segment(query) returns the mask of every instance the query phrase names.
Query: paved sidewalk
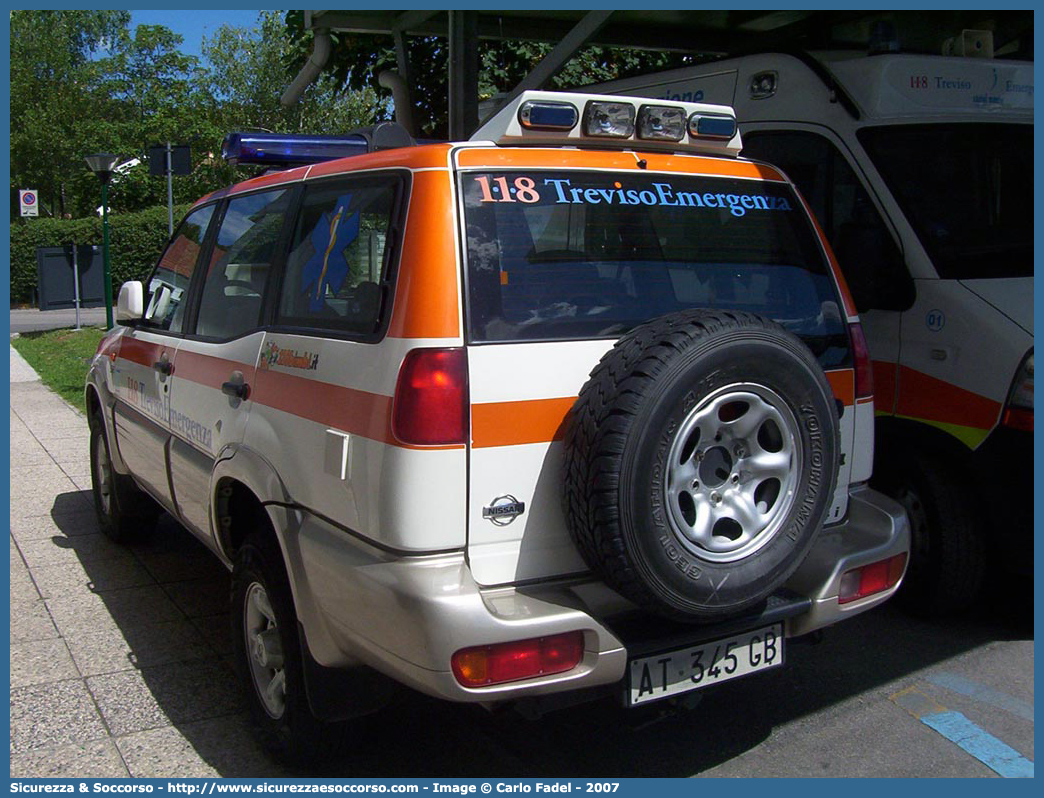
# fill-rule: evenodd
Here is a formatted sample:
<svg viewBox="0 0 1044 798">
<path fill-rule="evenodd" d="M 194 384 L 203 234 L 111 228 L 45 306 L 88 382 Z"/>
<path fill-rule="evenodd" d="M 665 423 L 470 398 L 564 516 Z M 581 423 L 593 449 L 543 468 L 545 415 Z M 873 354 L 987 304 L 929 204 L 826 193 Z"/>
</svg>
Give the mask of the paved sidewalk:
<svg viewBox="0 0 1044 798">
<path fill-rule="evenodd" d="M 11 504 L 10 764 L 12 777 L 174 777 L 286 775 L 260 752 L 248 728 L 241 693 L 229 662 L 227 599 L 230 578 L 216 559 L 168 517 L 132 546 L 117 546 L 100 534 L 91 503 L 87 424 L 84 415 L 43 386 L 30 366 L 11 348 L 10 422 Z"/>
</svg>

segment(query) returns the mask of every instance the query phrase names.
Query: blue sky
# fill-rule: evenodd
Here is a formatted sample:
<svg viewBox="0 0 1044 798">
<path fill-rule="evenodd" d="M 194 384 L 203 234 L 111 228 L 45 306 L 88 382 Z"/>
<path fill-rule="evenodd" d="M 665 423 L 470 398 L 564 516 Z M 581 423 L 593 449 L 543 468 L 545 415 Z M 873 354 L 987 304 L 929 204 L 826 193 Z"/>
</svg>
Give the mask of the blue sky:
<svg viewBox="0 0 1044 798">
<path fill-rule="evenodd" d="M 228 24 L 237 27 L 253 27 L 257 22 L 259 10 L 183 10 L 131 10 L 131 29 L 140 24 L 162 25 L 181 35 L 184 40 L 181 51 L 187 55 L 201 56 L 201 43 L 204 36 L 211 37 L 221 25 Z"/>
</svg>

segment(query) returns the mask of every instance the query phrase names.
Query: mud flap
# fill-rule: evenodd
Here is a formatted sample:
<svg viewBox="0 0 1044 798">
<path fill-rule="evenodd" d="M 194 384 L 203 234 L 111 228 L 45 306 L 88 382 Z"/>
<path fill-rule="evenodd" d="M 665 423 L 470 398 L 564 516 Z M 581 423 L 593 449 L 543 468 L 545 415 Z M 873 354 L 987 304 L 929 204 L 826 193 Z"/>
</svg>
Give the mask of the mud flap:
<svg viewBox="0 0 1044 798">
<path fill-rule="evenodd" d="M 299 622 L 298 629 L 301 650 L 301 660 L 306 693 L 311 712 L 316 718 L 325 722 L 344 721 L 370 714 L 379 710 L 389 703 L 402 688 L 398 683 L 367 666 L 363 665 L 347 668 L 331 668 L 318 663 L 311 654 L 306 641 L 305 631 Z"/>
</svg>

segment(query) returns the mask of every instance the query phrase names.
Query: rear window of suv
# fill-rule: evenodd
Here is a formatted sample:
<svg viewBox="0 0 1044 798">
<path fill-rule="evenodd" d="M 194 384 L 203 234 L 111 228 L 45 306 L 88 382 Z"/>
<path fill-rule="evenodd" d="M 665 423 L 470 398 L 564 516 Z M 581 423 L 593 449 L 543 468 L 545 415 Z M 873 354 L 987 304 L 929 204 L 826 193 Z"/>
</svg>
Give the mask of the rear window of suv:
<svg viewBox="0 0 1044 798">
<path fill-rule="evenodd" d="M 806 341 L 826 368 L 848 363 L 848 343 L 841 303 L 812 227 L 800 203 L 787 184 L 727 178 L 589 171 L 462 172 L 461 176 L 467 260 L 469 333 L 471 342 L 537 341 L 616 337 L 642 322 L 678 310 L 701 307 L 744 310 L 773 318 Z"/>
</svg>

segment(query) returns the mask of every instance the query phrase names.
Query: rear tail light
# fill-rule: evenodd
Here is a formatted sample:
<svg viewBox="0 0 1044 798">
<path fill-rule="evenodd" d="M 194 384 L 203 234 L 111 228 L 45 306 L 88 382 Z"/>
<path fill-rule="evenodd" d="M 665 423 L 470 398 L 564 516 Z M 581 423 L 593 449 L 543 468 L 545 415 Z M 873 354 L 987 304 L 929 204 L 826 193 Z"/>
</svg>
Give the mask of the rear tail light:
<svg viewBox="0 0 1044 798">
<path fill-rule="evenodd" d="M 558 635 L 463 649 L 453 655 L 451 665 L 455 677 L 460 684 L 466 687 L 480 687 L 569 671 L 579 664 L 583 656 L 583 632 L 578 631 Z"/>
<path fill-rule="evenodd" d="M 469 404 L 466 353 L 463 348 L 414 349 L 405 358 L 400 370 L 393 403 L 392 432 L 397 441 L 412 445 L 441 445 L 466 443 L 469 423 Z"/>
<path fill-rule="evenodd" d="M 857 399 L 872 398 L 873 390 L 872 364 L 865 336 L 860 323 L 849 324 L 849 329 L 855 368 L 855 391 Z"/>
<path fill-rule="evenodd" d="M 903 575 L 907 557 L 905 553 L 845 572 L 841 579 L 838 604 L 846 604 L 887 590 L 895 586 Z"/>
<path fill-rule="evenodd" d="M 1002 421 L 1004 425 L 1012 428 L 1032 432 L 1034 428 L 1033 414 L 1034 400 L 1034 358 L 1032 350 L 1024 359 L 1017 374 L 1008 398 L 1007 404 Z"/>
</svg>

